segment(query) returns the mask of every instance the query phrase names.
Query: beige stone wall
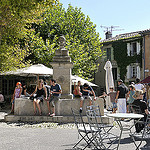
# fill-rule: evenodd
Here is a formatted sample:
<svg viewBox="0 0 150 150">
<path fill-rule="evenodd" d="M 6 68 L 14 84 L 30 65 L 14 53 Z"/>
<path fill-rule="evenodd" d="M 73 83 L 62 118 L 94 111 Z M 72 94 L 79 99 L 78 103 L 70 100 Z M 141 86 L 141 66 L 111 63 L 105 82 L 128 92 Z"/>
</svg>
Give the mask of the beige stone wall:
<svg viewBox="0 0 150 150">
<path fill-rule="evenodd" d="M 75 98 L 77 99 L 60 99 L 56 104 L 55 110 L 56 116 L 72 116 L 71 108 L 78 110 L 80 109 L 80 98 Z M 34 101 L 30 101 L 32 100 L 21 98 L 19 98 L 15 100 L 15 102 L 14 115 L 21 116 L 32 116 L 34 115 L 33 102 Z M 104 100 L 102 98 L 98 98 L 96 99 L 98 100 L 94 101 L 95 105 L 99 105 L 101 113 L 101 115 L 104 115 Z M 42 113 L 43 116 L 47 116 L 48 112 L 47 104 L 46 101 L 43 101 L 43 103 L 40 103 L 40 105 Z M 83 110 L 82 115 L 86 115 L 86 106 L 89 105 L 89 99 L 85 99 L 83 103 Z M 38 110 L 37 111 L 38 113 Z"/>
<path fill-rule="evenodd" d="M 149 72 L 145 72 L 145 77 L 150 76 L 150 35 L 146 35 L 145 38 L 145 70 L 149 70 Z"/>
</svg>

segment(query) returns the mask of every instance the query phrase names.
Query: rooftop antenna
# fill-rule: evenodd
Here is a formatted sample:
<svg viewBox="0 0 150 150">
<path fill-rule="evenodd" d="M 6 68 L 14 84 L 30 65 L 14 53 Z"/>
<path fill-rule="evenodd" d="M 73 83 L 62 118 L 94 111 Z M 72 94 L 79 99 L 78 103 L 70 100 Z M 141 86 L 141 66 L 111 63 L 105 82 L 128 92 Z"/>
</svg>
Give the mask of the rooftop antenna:
<svg viewBox="0 0 150 150">
<path fill-rule="evenodd" d="M 105 32 L 109 32 L 108 31 L 112 33 L 112 31 L 120 31 L 125 29 L 115 29 L 120 27 L 118 26 L 105 26 L 102 25 L 99 27 L 107 29 L 103 31 Z"/>
</svg>

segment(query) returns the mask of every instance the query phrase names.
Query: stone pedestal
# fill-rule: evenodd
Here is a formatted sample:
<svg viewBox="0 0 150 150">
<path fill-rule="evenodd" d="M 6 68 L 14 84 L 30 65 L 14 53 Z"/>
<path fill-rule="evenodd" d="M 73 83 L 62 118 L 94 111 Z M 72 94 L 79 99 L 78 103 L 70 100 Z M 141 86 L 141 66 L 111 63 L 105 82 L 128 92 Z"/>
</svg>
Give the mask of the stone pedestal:
<svg viewBox="0 0 150 150">
<path fill-rule="evenodd" d="M 57 51 L 56 49 L 55 56 L 53 58 L 53 62 L 51 62 L 51 64 L 53 68 L 53 77 L 56 81 L 57 83 L 61 85 L 62 91 L 61 99 L 71 99 L 73 98 L 71 92 L 71 70 L 73 66 L 73 63 L 71 62 L 71 58 L 70 58 L 68 50 L 65 49 L 66 41 L 64 37 L 65 36 L 60 36 L 59 41 L 60 47 Z"/>
<path fill-rule="evenodd" d="M 59 63 L 55 62 L 51 63 L 53 67 L 53 77 L 56 81 L 57 83 L 61 85 L 62 91 L 61 99 L 72 99 L 71 88 L 71 73 L 72 63 L 68 62 Z"/>
</svg>

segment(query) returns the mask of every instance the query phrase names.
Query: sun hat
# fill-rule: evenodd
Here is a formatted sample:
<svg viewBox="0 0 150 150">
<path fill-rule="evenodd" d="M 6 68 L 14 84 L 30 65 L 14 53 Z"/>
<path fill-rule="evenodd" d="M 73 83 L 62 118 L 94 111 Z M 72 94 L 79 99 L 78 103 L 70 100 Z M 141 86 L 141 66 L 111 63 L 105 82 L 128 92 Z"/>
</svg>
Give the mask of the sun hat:
<svg viewBox="0 0 150 150">
<path fill-rule="evenodd" d="M 16 86 L 21 85 L 21 82 L 17 82 L 16 85 Z"/>
<path fill-rule="evenodd" d="M 114 89 L 113 85 L 112 87 L 111 85 L 109 89 Z"/>
<path fill-rule="evenodd" d="M 132 84 L 128 86 L 130 87 L 129 88 L 135 89 L 134 88 L 136 87 Z"/>
<path fill-rule="evenodd" d="M 136 90 L 134 95 L 133 96 L 134 100 L 135 99 L 144 93 L 143 92 L 142 90 L 141 90 Z"/>
</svg>

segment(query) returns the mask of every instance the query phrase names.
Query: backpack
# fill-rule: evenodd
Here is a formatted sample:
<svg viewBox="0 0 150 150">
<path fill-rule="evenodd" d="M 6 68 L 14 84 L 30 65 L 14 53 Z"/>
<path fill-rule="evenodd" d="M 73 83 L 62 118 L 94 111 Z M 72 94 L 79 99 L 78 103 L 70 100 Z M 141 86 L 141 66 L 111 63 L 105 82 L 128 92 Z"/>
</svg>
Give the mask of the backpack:
<svg viewBox="0 0 150 150">
<path fill-rule="evenodd" d="M 78 95 L 78 92 L 76 88 L 73 92 L 74 95 Z"/>
<path fill-rule="evenodd" d="M 124 85 L 125 93 L 126 95 L 129 91 L 126 85 Z"/>
</svg>

